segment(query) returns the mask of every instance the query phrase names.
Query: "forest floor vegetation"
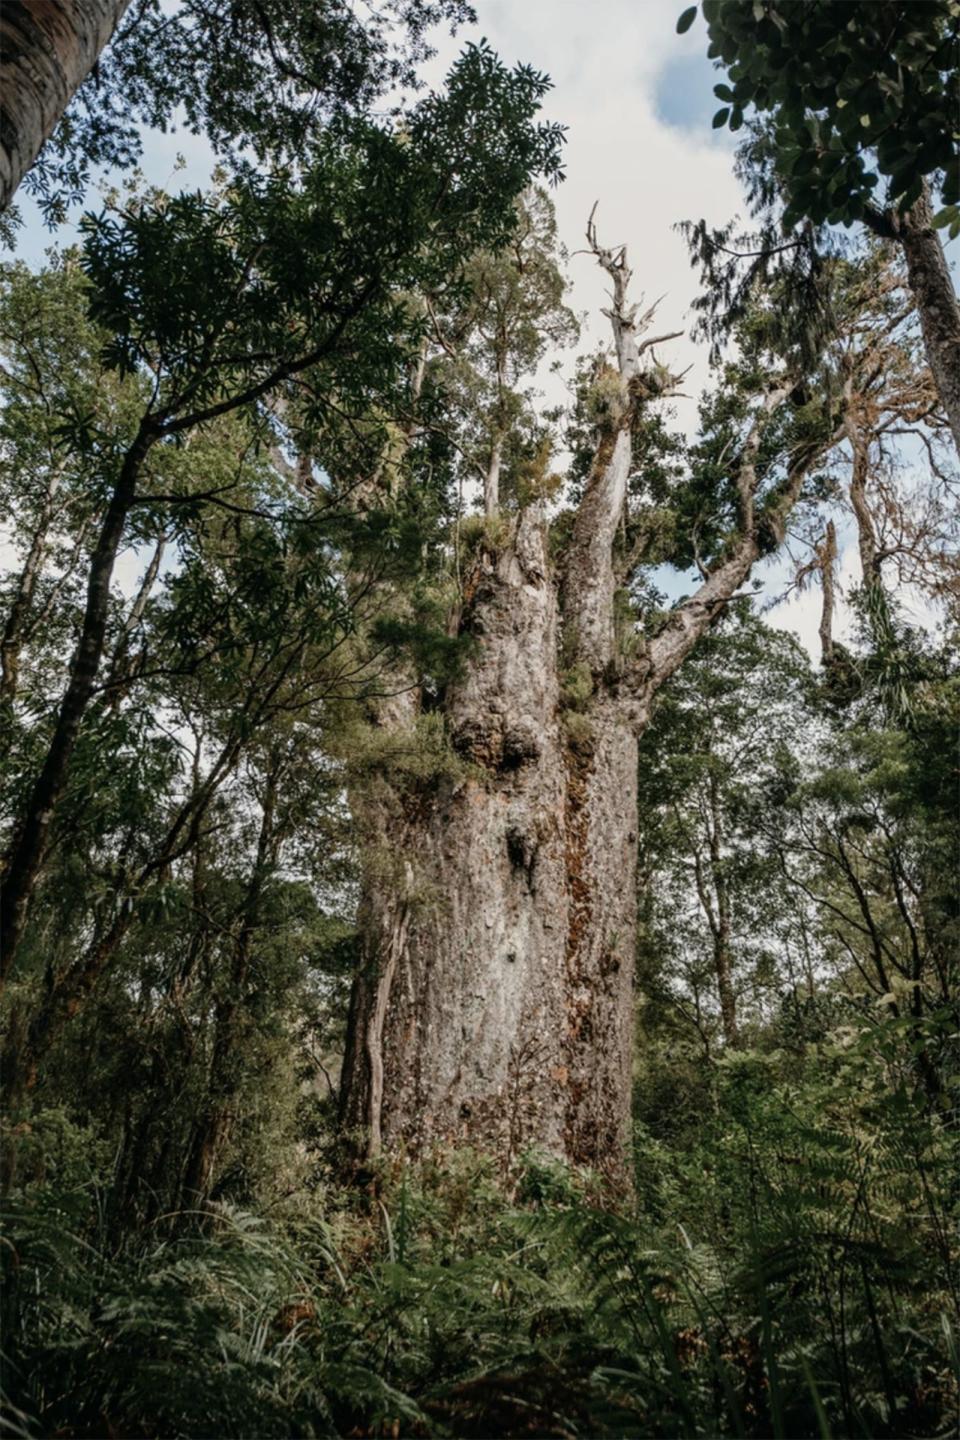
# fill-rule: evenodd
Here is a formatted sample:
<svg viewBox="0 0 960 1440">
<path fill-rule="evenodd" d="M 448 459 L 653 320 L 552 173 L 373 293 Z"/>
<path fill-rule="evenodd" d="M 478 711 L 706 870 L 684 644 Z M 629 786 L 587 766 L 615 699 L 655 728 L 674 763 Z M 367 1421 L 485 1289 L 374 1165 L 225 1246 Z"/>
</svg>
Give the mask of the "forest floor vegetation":
<svg viewBox="0 0 960 1440">
<path fill-rule="evenodd" d="M 453 1149 L 413 1165 L 397 1160 L 367 1167 L 350 1187 L 315 1172 L 307 1189 L 239 1204 L 226 1193 L 203 1211 L 159 1215 L 147 1226 L 118 1228 L 106 1148 L 61 1111 L 41 1115 L 14 1137 L 20 1179 L 4 1202 L 3 1268 L 5 1432 L 17 1436 L 732 1436 L 949 1435 L 957 1417 L 956 1182 L 949 1125 L 931 1117 L 904 1077 L 889 1083 L 917 1037 L 887 1017 L 848 1014 L 810 1039 L 823 1017 L 803 1004 L 788 1008 L 761 1045 L 708 1067 L 674 1057 L 674 1109 L 637 1116 L 634 1195 L 615 1198 L 598 1179 L 529 1154 L 506 1176 L 488 1156 Z"/>
</svg>

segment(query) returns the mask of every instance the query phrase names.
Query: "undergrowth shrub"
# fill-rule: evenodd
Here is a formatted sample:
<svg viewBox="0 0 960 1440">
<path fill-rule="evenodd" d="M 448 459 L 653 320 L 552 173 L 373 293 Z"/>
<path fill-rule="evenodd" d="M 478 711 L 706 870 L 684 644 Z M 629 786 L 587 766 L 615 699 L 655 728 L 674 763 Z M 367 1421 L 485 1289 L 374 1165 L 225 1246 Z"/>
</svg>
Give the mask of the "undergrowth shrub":
<svg viewBox="0 0 960 1440">
<path fill-rule="evenodd" d="M 222 1204 L 201 1213 L 161 1216 L 150 1226 L 117 1237 L 111 1223 L 109 1158 L 93 1137 L 53 1116 L 22 1137 L 23 1157 L 3 1210 L 3 1377 L 7 1433 L 27 1436 L 630 1435 L 659 1436 L 944 1436 L 955 1433 L 957 1414 L 956 1178 L 951 1114 L 934 1113 L 897 1065 L 882 1025 L 833 1035 L 808 1073 L 774 1051 L 731 1055 L 712 1077 L 718 1102 L 684 1147 L 637 1130 L 635 1200 L 615 1199 L 594 1179 L 530 1154 L 506 1181 L 490 1159 L 469 1152 L 439 1153 L 415 1165 L 385 1162 L 365 1173 L 364 1183 L 290 1198 L 259 1217 Z"/>
</svg>

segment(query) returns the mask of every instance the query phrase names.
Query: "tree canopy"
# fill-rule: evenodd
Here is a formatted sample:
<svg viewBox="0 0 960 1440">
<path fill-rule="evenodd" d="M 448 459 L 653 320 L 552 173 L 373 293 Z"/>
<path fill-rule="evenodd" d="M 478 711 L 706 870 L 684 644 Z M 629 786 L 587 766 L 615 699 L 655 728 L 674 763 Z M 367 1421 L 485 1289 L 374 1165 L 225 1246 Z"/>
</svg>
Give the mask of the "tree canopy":
<svg viewBox="0 0 960 1440">
<path fill-rule="evenodd" d="M 906 211 L 919 199 L 925 179 L 931 179 L 946 205 L 954 208 L 960 195 L 957 66 L 960 49 L 960 16 L 951 0 L 911 0 L 907 3 L 798 4 L 767 0 L 745 5 L 729 0 L 704 0 L 702 8 L 709 36 L 708 54 L 726 67 L 730 83 L 719 83 L 713 92 L 722 103 L 712 122 L 738 132 L 750 108 L 770 118 L 776 149 L 776 167 L 788 201 L 784 223 L 808 215 L 814 222 L 847 223 L 876 214 L 878 203 Z M 693 6 L 682 15 L 677 27 L 688 28 L 697 9 Z"/>
</svg>

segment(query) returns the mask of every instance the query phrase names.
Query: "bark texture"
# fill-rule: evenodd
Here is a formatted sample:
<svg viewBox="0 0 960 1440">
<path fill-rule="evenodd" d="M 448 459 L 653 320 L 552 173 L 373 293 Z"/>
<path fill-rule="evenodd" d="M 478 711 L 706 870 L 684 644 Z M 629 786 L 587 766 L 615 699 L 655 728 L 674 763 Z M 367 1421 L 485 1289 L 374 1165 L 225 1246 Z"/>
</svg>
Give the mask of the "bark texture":
<svg viewBox="0 0 960 1440">
<path fill-rule="evenodd" d="M 366 948 L 364 973 L 355 990 L 344 1098 L 344 1121 L 367 1132 L 369 1151 L 405 1146 L 415 1152 L 436 1141 L 467 1140 L 510 1159 L 529 1144 L 602 1167 L 622 1156 L 628 1117 L 636 816 L 636 740 L 613 704 L 600 704 L 589 732 L 570 737 L 559 703 L 557 589 L 547 556 L 547 526 L 538 508 L 525 510 L 501 553 L 482 550 L 467 586 L 461 622 L 479 641 L 478 660 L 446 697 L 450 738 L 464 766 L 463 776 L 394 795 L 365 809 L 367 868 L 362 920 Z"/>
<path fill-rule="evenodd" d="M 929 196 L 926 192 L 904 218 L 897 223 L 896 232 L 905 254 L 909 284 L 917 305 L 929 366 L 948 420 L 957 450 L 960 455 L 960 307 L 940 238 L 933 226 Z"/>
<path fill-rule="evenodd" d="M 818 557 L 821 574 L 822 600 L 819 634 L 821 649 L 821 665 L 828 667 L 834 657 L 833 621 L 835 606 L 835 572 L 837 556 L 837 542 L 834 522 L 830 520 L 827 525 L 824 537 L 819 548 Z"/>
<path fill-rule="evenodd" d="M 0 210 L 8 207 L 21 181 L 59 121 L 76 90 L 91 71 L 128 5 L 130 0 L 6 0 L 0 8 Z"/>
</svg>

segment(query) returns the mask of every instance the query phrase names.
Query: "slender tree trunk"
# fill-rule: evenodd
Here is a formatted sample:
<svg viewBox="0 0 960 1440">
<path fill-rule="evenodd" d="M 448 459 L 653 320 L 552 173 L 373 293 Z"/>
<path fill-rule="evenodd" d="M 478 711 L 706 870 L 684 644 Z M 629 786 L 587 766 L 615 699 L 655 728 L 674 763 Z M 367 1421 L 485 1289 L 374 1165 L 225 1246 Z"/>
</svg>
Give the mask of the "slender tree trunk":
<svg viewBox="0 0 960 1440">
<path fill-rule="evenodd" d="M 818 551 L 819 564 L 821 573 L 822 601 L 819 634 L 821 649 L 821 665 L 826 669 L 834 658 L 833 623 L 835 604 L 835 569 L 837 554 L 836 529 L 832 520 L 827 523 L 824 539 Z"/>
<path fill-rule="evenodd" d="M 0 211 L 8 207 L 23 177 L 54 130 L 76 90 L 91 71 L 129 4 L 129 0 L 5 0 L 0 12 Z"/>
<path fill-rule="evenodd" d="M 960 306 L 940 238 L 933 226 L 929 195 L 927 191 L 897 225 L 897 235 L 905 254 L 909 284 L 917 305 L 929 366 L 949 423 L 957 450 L 960 455 Z"/>
<path fill-rule="evenodd" d="M 870 470 L 869 459 L 869 443 L 853 417 L 848 415 L 845 428 L 852 452 L 852 463 L 849 495 L 857 526 L 858 547 L 861 565 L 863 587 L 867 588 L 879 582 L 879 560 L 874 521 L 867 499 L 867 488 Z"/>
<path fill-rule="evenodd" d="M 143 427 L 124 460 L 91 560 L 85 611 L 79 640 L 71 665 L 70 677 L 44 763 L 36 780 L 6 860 L 0 897 L 0 980 L 7 977 L 25 926 L 31 899 L 40 874 L 53 812 L 65 786 L 70 759 L 94 688 L 102 657 L 109 611 L 110 589 L 114 566 L 129 511 L 134 499 L 139 469 L 154 439 L 153 433 Z"/>
<path fill-rule="evenodd" d="M 494 518 L 499 512 L 499 481 L 502 462 L 503 439 L 502 435 L 497 435 L 493 443 L 487 469 L 484 478 L 484 513 L 487 518 Z"/>
<path fill-rule="evenodd" d="M 19 678 L 19 663 L 24 634 L 47 546 L 47 538 L 54 511 L 55 498 L 62 476 L 62 467 L 51 468 L 43 505 L 19 578 L 0 643 L 0 702 L 12 702 L 16 696 Z"/>
<path fill-rule="evenodd" d="M 114 649 L 103 686 L 111 707 L 117 707 L 138 669 L 142 667 L 142 656 L 130 658 L 131 637 L 142 620 L 159 573 L 166 545 L 166 536 L 161 534 L 156 543 L 137 594 L 126 617 L 121 634 Z"/>
<path fill-rule="evenodd" d="M 730 898 L 722 851 L 722 820 L 715 778 L 711 776 L 709 786 L 709 840 L 711 873 L 716 900 L 716 924 L 714 930 L 714 964 L 725 1044 L 735 1049 L 740 1043 L 736 999 L 732 971 Z"/>
<path fill-rule="evenodd" d="M 182 1203 L 187 1206 L 206 1203 L 212 1189 L 216 1162 L 229 1133 L 229 1115 L 222 1107 L 203 1114 L 195 1123 L 183 1175 L 181 1187 Z"/>
<path fill-rule="evenodd" d="M 698 897 L 710 930 L 713 955 L 713 969 L 724 1041 L 728 1047 L 737 1047 L 739 1043 L 736 1000 L 732 977 L 731 931 L 729 901 L 725 879 L 722 874 L 718 845 L 712 833 L 708 839 L 709 857 L 709 870 L 712 892 L 707 883 L 706 869 L 699 853 L 695 848 L 693 857 Z"/>
<path fill-rule="evenodd" d="M 204 1203 L 210 1196 L 217 1163 L 235 1118 L 239 1066 L 244 1034 L 250 1022 L 250 971 L 255 934 L 260 921 L 264 887 L 277 861 L 279 845 L 276 827 L 276 808 L 279 774 L 279 764 L 275 761 L 267 775 L 255 861 L 239 918 L 239 927 L 226 983 L 227 989 L 216 1004 L 213 1042 L 206 1104 L 196 1121 L 184 1172 L 182 1192 L 187 1201 Z"/>
<path fill-rule="evenodd" d="M 64 1025 L 83 1009 L 134 923 L 136 914 L 133 903 L 143 892 L 147 884 L 200 842 L 200 826 L 216 793 L 235 768 L 245 742 L 235 735 L 227 738 L 209 774 L 179 808 L 155 854 L 145 864 L 121 897 L 130 903 L 116 907 L 112 920 L 66 972 L 52 978 L 38 1007 L 24 1033 L 9 1038 L 3 1053 L 2 1069 L 8 1085 L 20 1096 L 34 1086 L 42 1063 Z M 196 963 L 196 956 L 186 956 L 184 967 Z"/>
</svg>

